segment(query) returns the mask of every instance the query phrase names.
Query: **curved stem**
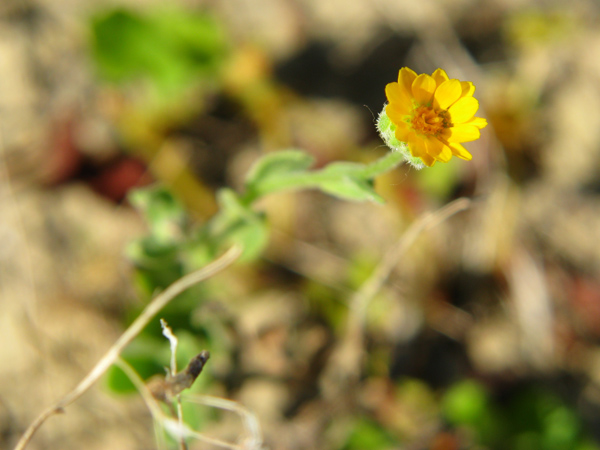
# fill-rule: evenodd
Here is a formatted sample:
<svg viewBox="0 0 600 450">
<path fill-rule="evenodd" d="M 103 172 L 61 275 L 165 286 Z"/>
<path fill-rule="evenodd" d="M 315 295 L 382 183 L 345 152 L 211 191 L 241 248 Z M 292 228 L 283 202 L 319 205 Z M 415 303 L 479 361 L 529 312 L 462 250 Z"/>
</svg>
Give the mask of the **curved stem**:
<svg viewBox="0 0 600 450">
<path fill-rule="evenodd" d="M 325 370 L 326 385 L 331 386 L 332 392 L 337 393 L 348 387 L 349 383 L 357 380 L 360 374 L 361 361 L 364 356 L 364 329 L 365 315 L 371 300 L 382 289 L 391 273 L 408 249 L 422 232 L 435 226 L 452 216 L 469 208 L 473 202 L 469 199 L 464 197 L 456 200 L 436 211 L 427 213 L 416 220 L 411 225 L 396 243 L 386 252 L 381 261 L 371 275 L 354 294 L 349 301 L 349 314 L 344 337 L 334 350 L 332 358 Z"/>
<path fill-rule="evenodd" d="M 174 298 L 192 286 L 214 275 L 230 265 L 241 255 L 241 249 L 235 245 L 219 258 L 203 268 L 179 279 L 151 301 L 142 312 L 98 362 L 85 378 L 71 391 L 55 404 L 45 410 L 27 429 L 17 444 L 14 450 L 23 450 L 29 442 L 35 433 L 50 416 L 63 411 L 65 407 L 74 402 L 96 382 L 117 359 L 126 346 L 138 335 L 154 316 Z"/>
</svg>

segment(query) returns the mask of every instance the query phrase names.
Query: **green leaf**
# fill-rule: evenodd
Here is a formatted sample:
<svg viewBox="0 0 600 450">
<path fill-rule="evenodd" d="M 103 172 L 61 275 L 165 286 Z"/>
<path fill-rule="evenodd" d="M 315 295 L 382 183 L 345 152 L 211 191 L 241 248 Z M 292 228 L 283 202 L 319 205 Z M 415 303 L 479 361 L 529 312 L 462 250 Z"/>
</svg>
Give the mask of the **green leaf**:
<svg viewBox="0 0 600 450">
<path fill-rule="evenodd" d="M 180 256 L 180 250 L 183 243 L 185 243 L 189 218 L 182 205 L 166 188 L 156 185 L 132 191 L 129 195 L 129 201 L 144 217 L 150 229 L 148 235 L 132 241 L 126 248 L 126 255 L 135 265 L 138 270 L 136 278 L 136 285 L 145 296 L 149 297 L 158 289 L 163 289 L 184 274 L 184 269 Z"/>
<path fill-rule="evenodd" d="M 322 168 L 322 173 L 326 174 L 356 177 L 357 178 L 365 178 L 364 173 L 367 165 L 359 163 L 343 161 L 344 162 L 335 162 L 328 165 L 323 169 Z"/>
<path fill-rule="evenodd" d="M 319 188 L 323 191 L 329 194 L 346 200 L 361 201 L 371 201 L 382 204 L 384 203 L 383 198 L 376 193 L 372 185 L 369 181 L 352 178 L 348 176 L 340 176 L 338 179 L 330 181 L 324 181 L 319 183 Z"/>
<path fill-rule="evenodd" d="M 128 199 L 133 206 L 143 215 L 150 228 L 152 239 L 157 245 L 163 246 L 179 240 L 188 219 L 187 214 L 182 203 L 172 195 L 172 193 L 162 185 L 156 185 L 134 190 L 128 195 Z"/>
<path fill-rule="evenodd" d="M 236 243 L 243 245 L 243 252 L 241 260 L 250 260 L 258 256 L 268 241 L 268 232 L 265 219 L 264 214 L 254 211 L 249 206 L 244 204 L 233 190 L 226 188 L 220 190 L 218 194 L 218 200 L 220 208 L 218 215 L 213 218 L 208 228 L 208 234 L 204 237 L 213 239 L 217 245 L 231 245 Z"/>
<path fill-rule="evenodd" d="M 306 153 L 301 151 L 289 150 L 272 153 L 267 155 L 259 159 L 249 172 L 246 179 L 246 189 L 250 191 L 253 190 L 259 190 L 261 184 L 272 179 L 285 176 L 294 173 L 304 172 L 313 164 L 314 158 Z"/>
<path fill-rule="evenodd" d="M 384 203 L 383 199 L 376 193 L 373 187 L 372 180 L 379 171 L 388 169 L 379 169 L 373 170 L 375 166 L 349 162 L 333 163 L 321 170 L 307 171 L 314 159 L 303 152 L 289 150 L 270 154 L 260 159 L 252 169 L 246 182 L 246 193 L 243 198 L 244 203 L 249 204 L 264 195 L 284 190 L 317 188 L 324 192 L 346 200 L 361 201 L 373 201 L 377 203 Z M 384 167 L 391 166 L 396 162 L 392 162 Z"/>
</svg>

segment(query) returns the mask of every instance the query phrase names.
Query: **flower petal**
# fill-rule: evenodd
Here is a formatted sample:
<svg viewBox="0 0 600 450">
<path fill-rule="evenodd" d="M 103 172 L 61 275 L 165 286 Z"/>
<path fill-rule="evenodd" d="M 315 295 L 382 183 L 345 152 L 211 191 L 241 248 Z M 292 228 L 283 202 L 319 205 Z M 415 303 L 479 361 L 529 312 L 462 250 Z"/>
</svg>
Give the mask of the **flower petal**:
<svg viewBox="0 0 600 450">
<path fill-rule="evenodd" d="M 396 125 L 396 129 L 394 133 L 394 134 L 396 138 L 397 139 L 402 142 L 407 142 L 408 136 L 410 132 L 414 133 L 408 125 L 409 124 L 403 123 L 405 122 L 401 122 L 397 124 Z"/>
<path fill-rule="evenodd" d="M 403 67 L 399 72 L 398 78 L 398 82 L 400 86 L 404 88 L 412 96 L 412 84 L 418 75 L 412 70 L 407 67 Z"/>
<path fill-rule="evenodd" d="M 468 121 L 463 123 L 465 125 L 472 125 L 477 127 L 481 129 L 487 126 L 487 120 L 483 118 L 478 117 L 474 117 Z"/>
<path fill-rule="evenodd" d="M 473 83 L 465 81 L 461 81 L 462 92 L 461 97 L 472 96 L 475 91 L 475 87 Z"/>
<path fill-rule="evenodd" d="M 479 128 L 472 125 L 468 125 L 460 124 L 462 125 L 455 126 L 449 129 L 449 135 L 447 139 L 449 143 L 467 142 L 475 140 L 480 137 L 480 133 Z"/>
<path fill-rule="evenodd" d="M 428 139 L 427 138 L 426 143 L 427 153 L 432 156 L 437 160 L 444 162 L 449 162 L 452 156 L 452 153 L 449 147 L 439 140 L 432 137 Z"/>
<path fill-rule="evenodd" d="M 445 163 L 450 161 L 453 155 L 452 151 L 451 150 L 449 146 L 443 145 L 442 150 L 436 157 L 436 159 L 440 161 Z"/>
<path fill-rule="evenodd" d="M 457 143 L 452 143 L 451 145 L 450 143 L 450 148 L 453 154 L 458 157 L 464 160 L 468 161 L 472 159 L 472 156 L 461 144 Z"/>
<path fill-rule="evenodd" d="M 431 155 L 427 153 L 426 148 L 426 139 L 424 139 L 412 131 L 408 136 L 406 141 L 410 152 L 413 157 L 417 157 L 421 159 L 425 165 L 431 167 L 435 162 L 435 158 Z"/>
<path fill-rule="evenodd" d="M 448 110 L 451 116 L 451 121 L 455 124 L 460 124 L 467 121 L 471 119 L 477 111 L 479 107 L 479 102 L 473 97 L 462 97 L 451 106 Z"/>
<path fill-rule="evenodd" d="M 412 84 L 412 92 L 415 99 L 418 104 L 423 105 L 429 104 L 432 100 L 433 94 L 436 88 L 436 83 L 432 77 L 426 74 L 421 74 L 415 78 Z"/>
<path fill-rule="evenodd" d="M 417 135 L 414 131 L 410 131 L 406 136 L 406 142 L 410 151 L 411 155 L 415 157 L 422 157 L 422 155 L 426 153 L 425 144 L 423 138 Z"/>
<path fill-rule="evenodd" d="M 387 84 L 385 90 L 386 96 L 389 102 L 393 104 L 398 104 L 403 106 L 412 107 L 412 101 L 411 92 L 406 90 L 402 86 L 395 82 Z"/>
<path fill-rule="evenodd" d="M 440 85 L 439 85 L 434 94 L 434 107 L 438 109 L 446 110 L 461 97 L 462 89 L 460 82 L 456 79 L 452 79 L 445 81 Z"/>
<path fill-rule="evenodd" d="M 433 72 L 432 77 L 435 80 L 438 87 L 445 81 L 447 81 L 449 78 L 445 71 L 441 69 L 438 68 Z"/>
<path fill-rule="evenodd" d="M 426 166 L 430 167 L 434 165 L 436 161 L 433 157 L 427 154 L 425 154 L 420 157 L 420 158 Z"/>
<path fill-rule="evenodd" d="M 429 137 L 424 140 L 427 153 L 432 156 L 435 157 L 442 151 L 442 145 L 443 145 L 439 140 L 434 137 Z"/>
<path fill-rule="evenodd" d="M 392 122 L 397 126 L 400 122 L 404 122 L 405 117 L 410 114 L 410 109 L 406 108 L 402 105 L 397 103 L 391 103 L 386 106 L 385 110 L 387 115 Z"/>
</svg>

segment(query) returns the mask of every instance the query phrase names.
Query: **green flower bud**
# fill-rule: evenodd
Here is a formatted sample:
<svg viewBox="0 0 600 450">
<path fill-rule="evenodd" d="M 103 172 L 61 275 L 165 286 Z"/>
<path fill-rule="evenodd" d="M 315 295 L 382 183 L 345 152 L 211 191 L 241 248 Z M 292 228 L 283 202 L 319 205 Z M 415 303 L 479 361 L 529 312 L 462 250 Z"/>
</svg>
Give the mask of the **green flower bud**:
<svg viewBox="0 0 600 450">
<path fill-rule="evenodd" d="M 406 161 L 407 162 L 416 169 L 421 169 L 426 167 L 421 158 L 412 156 L 406 143 L 398 140 L 395 135 L 396 125 L 392 123 L 386 113 L 386 104 L 378 117 L 376 125 L 378 132 L 385 143 L 392 151 L 401 153 Z"/>
</svg>

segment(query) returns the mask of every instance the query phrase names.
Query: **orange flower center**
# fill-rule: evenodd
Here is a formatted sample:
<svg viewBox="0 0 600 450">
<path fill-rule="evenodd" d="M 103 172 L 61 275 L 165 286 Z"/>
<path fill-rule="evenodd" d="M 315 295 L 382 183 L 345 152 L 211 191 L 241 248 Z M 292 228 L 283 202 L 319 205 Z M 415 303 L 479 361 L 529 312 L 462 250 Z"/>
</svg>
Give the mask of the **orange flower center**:
<svg viewBox="0 0 600 450">
<path fill-rule="evenodd" d="M 450 118 L 448 112 L 444 110 L 438 111 L 428 106 L 419 106 L 413 110 L 413 115 L 410 123 L 415 131 L 420 134 L 438 136 L 444 128 L 451 128 Z"/>
</svg>

